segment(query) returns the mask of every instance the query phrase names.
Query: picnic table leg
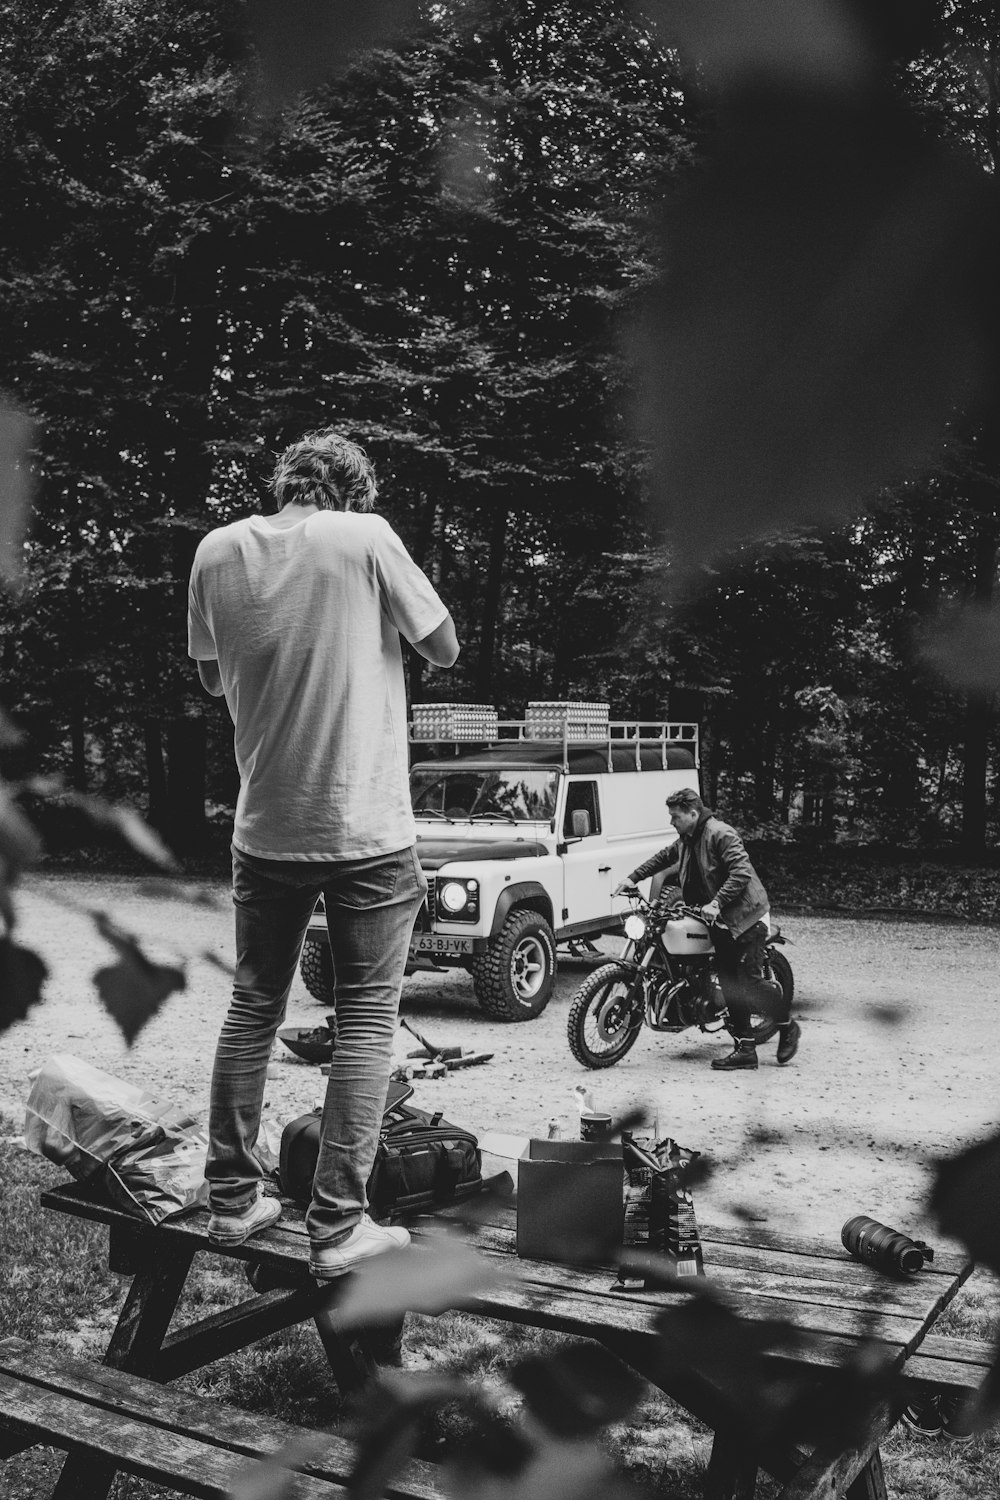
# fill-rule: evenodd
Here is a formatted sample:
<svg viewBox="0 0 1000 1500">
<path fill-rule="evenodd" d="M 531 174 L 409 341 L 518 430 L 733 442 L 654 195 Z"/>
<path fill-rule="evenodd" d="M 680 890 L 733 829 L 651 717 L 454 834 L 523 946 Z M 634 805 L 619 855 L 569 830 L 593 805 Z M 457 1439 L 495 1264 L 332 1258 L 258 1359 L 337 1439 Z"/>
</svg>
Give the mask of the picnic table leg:
<svg viewBox="0 0 1000 1500">
<path fill-rule="evenodd" d="M 134 1277 L 103 1362 L 111 1367 L 142 1375 L 153 1375 L 155 1362 L 183 1288 L 195 1251 L 186 1245 L 148 1245 L 145 1254 L 145 1263 Z M 70 1452 L 65 1461 L 51 1500 L 106 1500 L 116 1472 L 115 1464 Z"/>
<path fill-rule="evenodd" d="M 846 1491 L 846 1500 L 888 1500 L 888 1493 L 885 1481 L 880 1451 L 876 1447 L 865 1466 Z"/>
<path fill-rule="evenodd" d="M 704 1487 L 704 1500 L 752 1500 L 755 1491 L 758 1468 L 757 1461 L 731 1433 L 720 1430 L 715 1435 Z"/>
<path fill-rule="evenodd" d="M 335 1380 L 342 1397 L 346 1397 L 363 1386 L 375 1373 L 375 1362 L 370 1351 L 360 1337 L 348 1337 L 336 1327 L 335 1308 L 319 1308 L 314 1315 L 314 1321 Z"/>
</svg>

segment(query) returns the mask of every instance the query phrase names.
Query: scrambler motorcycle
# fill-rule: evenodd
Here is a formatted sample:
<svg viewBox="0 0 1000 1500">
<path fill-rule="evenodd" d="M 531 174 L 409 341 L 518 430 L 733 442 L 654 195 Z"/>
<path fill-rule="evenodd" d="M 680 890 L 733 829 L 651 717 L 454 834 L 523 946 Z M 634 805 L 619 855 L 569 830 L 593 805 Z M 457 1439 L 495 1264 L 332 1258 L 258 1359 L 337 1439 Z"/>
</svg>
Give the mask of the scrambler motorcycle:
<svg viewBox="0 0 1000 1500">
<path fill-rule="evenodd" d="M 725 1022 L 719 1017 L 724 1005 L 711 930 L 713 923 L 697 908 L 678 903 L 667 907 L 647 902 L 636 890 L 627 893 L 633 909 L 624 918 L 626 945 L 620 958 L 599 967 L 586 978 L 571 1003 L 567 1023 L 569 1046 L 578 1061 L 592 1070 L 614 1066 L 634 1045 L 644 1024 L 655 1032 L 679 1033 L 693 1026 L 710 1033 L 723 1029 Z M 778 929 L 772 926 L 765 956 L 765 977 L 779 982 L 789 1003 L 793 994 L 793 974 L 787 959 L 776 948 L 785 941 Z M 760 1014 L 752 1014 L 753 1039 L 760 1044 L 774 1036 L 778 1023 Z"/>
</svg>

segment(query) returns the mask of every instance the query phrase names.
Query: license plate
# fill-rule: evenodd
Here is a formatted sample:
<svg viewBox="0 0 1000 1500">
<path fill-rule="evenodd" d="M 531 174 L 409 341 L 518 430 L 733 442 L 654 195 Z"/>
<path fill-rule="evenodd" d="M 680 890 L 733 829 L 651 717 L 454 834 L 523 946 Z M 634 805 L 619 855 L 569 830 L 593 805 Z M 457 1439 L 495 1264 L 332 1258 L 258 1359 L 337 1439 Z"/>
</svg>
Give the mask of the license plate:
<svg viewBox="0 0 1000 1500">
<path fill-rule="evenodd" d="M 471 938 L 441 936 L 428 934 L 417 936 L 415 943 L 415 952 L 460 953 L 469 953 L 473 951 Z"/>
</svg>

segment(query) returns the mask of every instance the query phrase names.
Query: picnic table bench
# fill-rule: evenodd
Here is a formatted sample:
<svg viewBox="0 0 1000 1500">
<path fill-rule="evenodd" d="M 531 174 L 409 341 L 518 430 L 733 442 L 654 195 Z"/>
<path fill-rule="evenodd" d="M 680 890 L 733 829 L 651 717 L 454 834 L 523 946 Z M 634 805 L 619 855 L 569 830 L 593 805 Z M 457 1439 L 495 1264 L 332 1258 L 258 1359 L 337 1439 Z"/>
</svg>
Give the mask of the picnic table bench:
<svg viewBox="0 0 1000 1500">
<path fill-rule="evenodd" d="M 234 1462 L 282 1445 L 294 1429 L 231 1412 L 220 1403 L 162 1390 L 162 1385 L 292 1324 L 313 1319 L 340 1389 L 353 1390 L 370 1374 L 379 1351 L 363 1336 L 349 1339 L 339 1331 L 329 1292 L 308 1277 L 308 1243 L 302 1211 L 287 1203 L 282 1221 L 237 1248 L 221 1250 L 207 1242 L 207 1214 L 200 1210 L 153 1228 L 130 1217 L 76 1183 L 43 1194 L 45 1207 L 109 1226 L 111 1267 L 132 1276 L 131 1285 L 101 1367 L 49 1361 L 22 1347 L 0 1349 L 0 1448 L 0 1456 L 35 1441 L 62 1445 L 70 1453 L 54 1496 L 59 1500 L 102 1500 L 118 1467 L 132 1468 L 190 1494 L 220 1495 L 217 1484 Z M 473 1247 L 509 1274 L 497 1287 L 480 1291 L 463 1305 L 481 1316 L 597 1340 L 711 1427 L 715 1436 L 704 1489 L 708 1500 L 750 1500 L 761 1467 L 783 1483 L 782 1500 L 880 1500 L 886 1493 L 878 1444 L 899 1416 L 902 1400 L 889 1400 L 875 1413 L 862 1443 L 812 1451 L 799 1444 L 751 1445 L 731 1423 L 731 1409 L 711 1380 L 667 1369 L 656 1319 L 664 1308 L 688 1302 L 681 1292 L 612 1289 L 615 1275 L 610 1267 L 580 1267 L 516 1257 L 514 1205 L 489 1198 L 465 1231 Z M 938 1370 L 956 1382 L 977 1370 L 975 1359 L 961 1361 L 955 1339 L 928 1345 L 934 1323 L 973 1269 L 970 1260 L 942 1253 L 917 1276 L 898 1282 L 850 1259 L 840 1246 L 771 1234 L 757 1225 L 701 1229 L 708 1284 L 749 1324 L 781 1319 L 809 1336 L 808 1369 L 822 1373 L 873 1340 L 902 1375 L 934 1381 Z M 251 1283 L 263 1289 L 231 1308 L 176 1329 L 171 1324 L 192 1261 L 199 1251 L 251 1263 Z M 333 1458 L 309 1471 L 310 1494 L 333 1494 L 345 1481 L 347 1456 L 331 1438 Z M 399 1497 L 435 1494 L 433 1466 L 411 1466 L 390 1492 Z M 414 1242 L 430 1242 L 451 1212 L 410 1221 Z M 189 1488 L 204 1444 L 212 1447 L 203 1488 Z M 165 1450 L 169 1459 L 191 1443 L 190 1461 L 153 1471 Z M 131 1440 L 113 1437 L 118 1418 L 131 1424 Z M 74 1429 L 72 1412 L 81 1408 L 88 1419 Z M 124 1383 L 117 1370 L 142 1378 Z"/>
<path fill-rule="evenodd" d="M 107 1490 L 107 1474 L 119 1470 L 168 1486 L 184 1494 L 226 1500 L 238 1475 L 275 1454 L 301 1457 L 301 1474 L 294 1492 L 305 1500 L 347 1500 L 347 1486 L 356 1455 L 352 1444 L 333 1435 L 310 1432 L 258 1412 L 246 1413 L 215 1399 L 179 1392 L 111 1367 L 39 1349 L 20 1339 L 0 1340 L 0 1405 L 7 1434 L 0 1433 L 0 1457 L 39 1442 L 68 1451 L 76 1461 L 65 1467 L 53 1495 L 68 1500 L 86 1500 Z M 391 1500 L 441 1500 L 434 1465 L 413 1460 L 388 1489 Z"/>
</svg>

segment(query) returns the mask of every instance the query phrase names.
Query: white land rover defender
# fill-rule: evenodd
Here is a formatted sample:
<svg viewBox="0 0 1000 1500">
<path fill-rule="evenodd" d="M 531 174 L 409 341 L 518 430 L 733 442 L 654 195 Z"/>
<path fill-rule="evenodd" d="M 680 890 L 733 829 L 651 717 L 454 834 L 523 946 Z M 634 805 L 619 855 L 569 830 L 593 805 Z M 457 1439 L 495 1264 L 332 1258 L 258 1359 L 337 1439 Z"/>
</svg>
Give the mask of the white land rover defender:
<svg viewBox="0 0 1000 1500">
<path fill-rule="evenodd" d="M 631 870 L 675 837 L 664 798 L 681 787 L 698 788 L 698 732 L 695 724 L 588 720 L 566 705 L 545 705 L 563 713 L 531 716 L 520 722 L 483 722 L 467 711 L 458 715 L 451 735 L 411 726 L 411 793 L 417 829 L 417 852 L 429 885 L 428 901 L 417 917 L 406 971 L 460 967 L 471 971 L 476 998 L 487 1015 L 496 1021 L 526 1021 L 540 1014 L 550 999 L 557 965 L 557 944 L 578 945 L 618 927 L 625 903 L 610 894 Z M 308 929 L 300 966 L 307 989 L 319 1001 L 332 1002 L 332 964 L 321 905 Z"/>
</svg>

